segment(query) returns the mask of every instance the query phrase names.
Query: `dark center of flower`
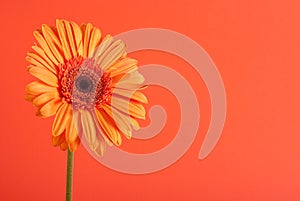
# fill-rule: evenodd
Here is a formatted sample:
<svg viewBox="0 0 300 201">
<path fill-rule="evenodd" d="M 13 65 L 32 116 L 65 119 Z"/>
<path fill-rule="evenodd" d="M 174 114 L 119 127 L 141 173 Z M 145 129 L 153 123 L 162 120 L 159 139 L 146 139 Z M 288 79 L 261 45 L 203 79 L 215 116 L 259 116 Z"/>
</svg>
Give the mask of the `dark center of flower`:
<svg viewBox="0 0 300 201">
<path fill-rule="evenodd" d="M 75 85 L 78 91 L 85 93 L 91 92 L 91 91 L 93 88 L 93 83 L 91 79 L 87 76 L 81 76 L 77 78 L 75 82 Z"/>
<path fill-rule="evenodd" d="M 72 105 L 74 109 L 90 109 L 94 107 L 100 108 L 102 104 L 109 102 L 111 97 L 112 91 L 111 87 L 112 81 L 110 74 L 105 73 L 95 61 L 91 59 L 86 59 L 85 61 L 82 57 L 78 57 L 72 59 L 65 63 L 60 65 L 59 72 L 59 88 L 61 97 L 66 101 Z"/>
</svg>

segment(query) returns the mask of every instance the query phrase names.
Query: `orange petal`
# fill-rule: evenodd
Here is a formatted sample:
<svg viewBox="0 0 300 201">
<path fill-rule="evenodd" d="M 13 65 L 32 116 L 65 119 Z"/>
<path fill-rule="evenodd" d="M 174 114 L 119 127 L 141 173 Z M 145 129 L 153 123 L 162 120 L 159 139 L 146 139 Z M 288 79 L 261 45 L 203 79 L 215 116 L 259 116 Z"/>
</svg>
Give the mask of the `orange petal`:
<svg viewBox="0 0 300 201">
<path fill-rule="evenodd" d="M 108 145 L 112 146 L 112 143 L 108 138 L 105 132 L 101 126 L 100 125 L 98 121 L 97 115 L 96 114 L 94 110 L 92 111 L 91 112 L 91 116 L 92 114 L 94 124 L 96 129 L 96 136 L 98 140 L 99 136 L 103 136 L 100 138 L 104 138 L 103 139 Z"/>
<path fill-rule="evenodd" d="M 95 109 L 96 115 L 101 127 L 104 131 L 105 133 L 114 144 L 118 146 L 121 145 L 122 142 L 119 131 L 118 131 L 116 126 L 113 120 L 107 115 L 105 111 L 100 112 L 99 110 Z"/>
<path fill-rule="evenodd" d="M 132 101 L 125 100 L 125 99 L 114 96 L 112 99 L 111 104 L 111 106 L 117 109 L 126 114 L 129 112 L 130 115 L 136 117 L 136 118 L 145 119 L 145 111 L 144 107 L 140 104 L 131 102 Z"/>
<path fill-rule="evenodd" d="M 31 52 L 27 53 L 27 55 L 25 59 L 32 64 L 34 64 L 36 66 L 42 66 L 48 69 L 51 69 L 51 71 L 53 71 L 49 65 L 42 57 L 34 53 L 29 53 Z M 56 74 L 56 70 L 54 73 Z"/>
<path fill-rule="evenodd" d="M 37 95 L 31 94 L 27 92 L 25 96 L 25 100 L 31 102 L 37 97 Z"/>
<path fill-rule="evenodd" d="M 73 110 L 72 113 L 74 126 L 75 126 L 76 132 L 81 138 L 83 131 L 82 126 L 81 115 L 79 111 Z"/>
<path fill-rule="evenodd" d="M 39 95 L 46 92 L 50 92 L 57 91 L 57 88 L 56 88 L 52 86 L 50 86 L 39 81 L 35 81 L 30 83 L 26 86 L 26 92 L 29 94 L 38 96 Z"/>
<path fill-rule="evenodd" d="M 117 78 L 117 80 L 113 79 L 112 87 L 117 88 L 129 90 L 134 91 L 139 90 L 143 87 L 142 83 L 144 82 L 144 77 L 137 71 L 133 71 L 135 72 L 125 74 L 125 75 L 120 78 Z"/>
<path fill-rule="evenodd" d="M 138 121 L 133 118 L 131 118 L 131 124 L 135 130 L 141 129 L 140 128 L 140 126 L 138 122 L 136 122 Z"/>
<path fill-rule="evenodd" d="M 121 74 L 133 72 L 135 70 L 137 70 L 137 60 L 129 58 L 125 58 L 115 63 L 115 64 L 108 68 L 106 72 L 109 73 L 110 73 L 111 77 L 117 76 Z"/>
<path fill-rule="evenodd" d="M 98 143 L 96 147 L 95 145 L 94 151 L 97 155 L 101 157 L 102 156 L 103 156 L 106 146 L 104 145 L 106 145 L 104 139 L 98 139 L 97 141 Z"/>
<path fill-rule="evenodd" d="M 62 46 L 57 36 L 52 29 L 52 28 L 47 25 L 43 25 L 42 27 L 42 31 L 45 39 L 54 56 L 55 56 L 59 63 L 64 63 L 64 59 L 62 55 L 61 54 L 62 50 Z"/>
<path fill-rule="evenodd" d="M 101 155 L 102 157 L 106 148 L 106 143 L 105 143 L 106 141 L 102 135 L 101 134 L 97 134 L 97 136 L 95 137 L 97 137 L 96 141 L 92 144 L 90 146 L 91 150 L 93 150 L 95 154 L 101 157 Z"/>
<path fill-rule="evenodd" d="M 73 142 L 69 144 L 69 148 L 71 152 L 75 152 L 80 144 L 80 139 L 78 136 Z"/>
<path fill-rule="evenodd" d="M 83 56 L 83 39 L 82 32 L 79 26 L 80 25 L 75 24 L 77 23 L 71 22 L 71 25 L 74 33 L 76 48 L 77 51 L 80 56 Z"/>
<path fill-rule="evenodd" d="M 77 134 L 76 128 L 75 127 L 73 118 L 71 118 L 68 125 L 67 124 L 66 131 L 66 142 L 67 140 L 68 144 L 73 143 L 76 139 L 78 135 Z"/>
<path fill-rule="evenodd" d="M 113 91 L 114 94 L 118 94 L 126 98 L 126 99 L 130 99 L 143 103 L 148 103 L 147 97 L 141 92 L 139 91 L 134 91 L 122 89 L 115 88 Z"/>
<path fill-rule="evenodd" d="M 132 130 L 130 124 L 130 120 L 131 118 L 128 114 L 127 116 L 122 113 L 119 111 L 107 105 L 103 105 L 102 107 L 103 109 L 110 117 L 114 122 L 117 127 L 126 137 L 126 138 L 130 139 L 132 135 Z"/>
<path fill-rule="evenodd" d="M 147 87 L 141 84 L 126 83 L 124 82 L 115 82 L 113 83 L 112 84 L 112 88 L 122 89 L 134 91 L 139 90 L 146 88 Z"/>
<path fill-rule="evenodd" d="M 100 62 L 101 57 L 105 51 L 113 42 L 113 38 L 112 36 L 108 34 L 108 35 L 105 36 L 105 37 L 99 46 L 95 51 L 93 55 L 93 57 L 99 61 Z"/>
<path fill-rule="evenodd" d="M 51 60 L 55 65 L 58 65 L 59 63 L 51 51 L 47 43 L 42 35 L 39 31 L 34 31 L 34 33 L 33 33 L 36 39 L 39 43 L 43 49 L 45 53 Z"/>
<path fill-rule="evenodd" d="M 66 128 L 69 122 L 72 118 L 72 110 L 70 104 L 66 103 L 63 103 L 59 108 L 55 117 L 52 128 L 52 134 L 53 136 L 57 136 L 63 133 L 63 132 Z"/>
<path fill-rule="evenodd" d="M 100 44 L 101 36 L 101 32 L 98 28 L 94 27 L 92 31 L 89 43 L 88 52 L 88 56 L 90 57 L 94 54 L 96 47 Z"/>
<path fill-rule="evenodd" d="M 54 87 L 58 87 L 58 80 L 56 76 L 48 70 L 46 68 L 42 67 L 29 66 L 28 70 L 30 74 L 34 76 L 43 82 L 49 85 Z"/>
<path fill-rule="evenodd" d="M 33 102 L 32 102 L 35 106 L 40 107 L 44 105 L 51 100 L 54 99 L 58 101 L 60 99 L 59 95 L 57 91 L 52 91 L 54 92 L 47 92 L 40 95 L 35 98 L 34 98 Z"/>
<path fill-rule="evenodd" d="M 45 118 L 55 115 L 57 110 L 61 105 L 61 101 L 59 100 L 53 99 L 51 100 L 40 108 L 37 112 L 37 116 L 39 116 L 43 118 Z"/>
<path fill-rule="evenodd" d="M 104 152 L 106 143 L 110 144 L 109 140 L 103 135 L 102 134 L 100 130 L 102 128 L 99 128 L 97 122 L 95 122 L 94 118 L 94 114 L 90 111 L 81 110 L 80 113 L 84 136 L 85 141 L 87 142 L 90 149 L 99 156 L 102 156 Z"/>
<path fill-rule="evenodd" d="M 61 49 L 62 46 L 61 43 L 58 37 L 57 32 L 55 34 L 55 31 L 57 31 L 56 28 L 54 28 L 51 27 L 46 24 L 43 24 L 42 27 L 42 32 L 46 40 L 48 38 L 54 45 L 58 46 L 61 51 L 62 47 Z M 52 29 L 56 29 L 54 30 Z"/>
<path fill-rule="evenodd" d="M 70 48 L 67 40 L 66 31 L 64 24 L 62 20 L 58 20 L 57 18 L 56 22 L 56 26 L 58 31 L 59 38 L 61 42 L 62 46 L 62 51 L 63 49 L 64 56 L 66 60 L 70 60 L 72 58 Z"/>
<path fill-rule="evenodd" d="M 102 54 L 100 55 L 98 60 L 97 61 L 97 62 L 101 67 L 104 71 L 105 70 L 115 63 L 118 60 L 126 53 L 126 47 L 124 43 L 120 40 L 116 40 L 118 41 L 113 42 L 108 48 L 104 50 Z"/>
<path fill-rule="evenodd" d="M 52 142 L 53 146 L 56 146 L 54 147 L 59 146 L 65 141 L 65 131 L 64 133 L 58 136 L 52 136 Z"/>
<path fill-rule="evenodd" d="M 77 48 L 75 42 L 75 41 L 72 30 L 70 22 L 66 21 L 64 21 L 64 22 L 66 29 L 67 36 L 69 43 L 72 55 L 74 56 L 72 57 L 76 57 L 77 55 Z"/>
<path fill-rule="evenodd" d="M 90 23 L 89 23 L 82 28 L 83 30 L 84 28 L 83 34 L 84 32 L 83 51 L 83 56 L 85 59 L 88 55 L 89 41 L 91 36 L 91 32 L 93 28 L 93 25 Z"/>
<path fill-rule="evenodd" d="M 85 138 L 86 138 L 90 145 L 93 145 L 95 143 L 96 139 L 96 128 L 94 120 L 91 113 L 90 112 L 85 110 L 81 110 L 80 112 L 81 116 L 82 127 Z"/>
<path fill-rule="evenodd" d="M 64 142 L 60 145 L 61 150 L 63 150 L 64 151 L 68 149 L 68 145 L 66 141 L 62 141 Z"/>
<path fill-rule="evenodd" d="M 39 56 L 43 58 L 47 63 L 47 65 L 45 65 L 46 68 L 54 74 L 57 75 L 57 71 L 56 68 L 51 60 L 48 58 L 43 49 L 37 46 L 32 46 L 32 48 L 35 52 L 39 54 Z"/>
<path fill-rule="evenodd" d="M 124 76 L 119 80 L 117 84 L 121 83 L 132 84 L 142 84 L 144 82 L 144 78 L 142 74 L 141 74 L 137 71 L 133 71 L 135 72 L 125 74 L 125 76 Z"/>
<path fill-rule="evenodd" d="M 139 91 L 135 91 L 134 95 L 131 97 L 133 100 L 143 103 L 147 103 L 146 104 L 148 103 L 148 99 L 147 98 L 143 93 Z"/>
</svg>

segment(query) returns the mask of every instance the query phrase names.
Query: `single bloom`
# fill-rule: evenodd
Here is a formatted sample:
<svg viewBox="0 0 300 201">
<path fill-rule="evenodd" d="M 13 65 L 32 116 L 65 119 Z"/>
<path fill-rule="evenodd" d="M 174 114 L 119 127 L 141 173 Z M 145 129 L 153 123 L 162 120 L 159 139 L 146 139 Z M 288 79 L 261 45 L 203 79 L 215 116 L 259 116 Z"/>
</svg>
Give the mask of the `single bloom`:
<svg viewBox="0 0 300 201">
<path fill-rule="evenodd" d="M 69 149 L 74 153 L 83 138 L 90 148 L 98 155 L 103 155 L 104 149 L 106 143 L 118 146 L 122 143 L 121 132 L 127 139 L 131 138 L 132 133 L 132 129 L 139 129 L 139 124 L 136 119 L 145 119 L 145 110 L 143 104 L 147 102 L 147 98 L 141 91 L 144 87 L 143 83 L 145 78 L 138 72 L 137 60 L 127 57 L 125 44 L 120 40 L 114 40 L 112 36 L 108 35 L 103 38 L 101 36 L 101 31 L 90 23 L 79 26 L 78 24 L 64 20 L 56 20 L 56 27 L 43 24 L 41 30 L 34 31 L 34 36 L 38 42 L 32 47 L 33 51 L 27 54 L 26 60 L 30 63 L 27 71 L 39 80 L 32 82 L 26 86 L 26 100 L 32 102 L 38 109 L 36 114 L 42 118 L 50 117 L 55 115 L 52 130 L 52 142 L 54 146 L 58 146 L 63 150 Z"/>
</svg>

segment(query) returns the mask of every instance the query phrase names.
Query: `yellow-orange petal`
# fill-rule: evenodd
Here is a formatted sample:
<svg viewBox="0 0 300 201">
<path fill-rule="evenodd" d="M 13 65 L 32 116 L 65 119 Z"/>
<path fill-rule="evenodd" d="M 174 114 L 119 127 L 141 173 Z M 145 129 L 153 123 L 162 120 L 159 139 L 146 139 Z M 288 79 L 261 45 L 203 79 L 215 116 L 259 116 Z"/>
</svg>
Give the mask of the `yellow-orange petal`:
<svg viewBox="0 0 300 201">
<path fill-rule="evenodd" d="M 57 91 L 57 88 L 48 85 L 39 81 L 35 81 L 30 83 L 26 86 L 26 92 L 29 94 L 38 96 L 39 95 L 46 92 L 50 92 Z"/>
<path fill-rule="evenodd" d="M 148 103 L 148 99 L 147 98 L 143 93 L 139 91 L 135 91 L 134 95 L 131 97 L 133 100 L 143 103 L 147 104 Z"/>
<path fill-rule="evenodd" d="M 146 85 L 138 84 L 128 83 L 121 82 L 117 83 L 112 83 L 112 88 L 122 89 L 134 91 L 143 89 L 147 87 Z"/>
<path fill-rule="evenodd" d="M 73 143 L 76 139 L 78 135 L 77 134 L 76 128 L 75 127 L 73 118 L 71 118 L 66 128 L 66 142 L 67 140 L 68 144 Z"/>
<path fill-rule="evenodd" d="M 62 49 L 62 45 L 57 36 L 52 29 L 52 28 L 47 25 L 42 25 L 42 31 L 45 39 L 47 43 L 53 54 L 58 61 L 60 63 L 64 63 L 64 59 L 62 55 L 61 56 Z"/>
<path fill-rule="evenodd" d="M 50 69 L 51 68 L 47 62 L 39 55 L 34 53 L 29 52 L 26 57 L 25 60 L 32 64 L 36 66 L 42 66 L 48 69 Z M 55 73 L 56 75 L 56 72 Z"/>
<path fill-rule="evenodd" d="M 31 102 L 37 97 L 37 95 L 31 94 L 27 92 L 25 96 L 25 100 Z"/>
<path fill-rule="evenodd" d="M 62 51 L 63 49 L 64 56 L 66 60 L 70 60 L 72 57 L 69 45 L 67 40 L 66 31 L 64 24 L 62 20 L 58 20 L 57 18 L 56 22 L 56 26 L 58 31 L 59 38 L 61 42 L 62 46 Z"/>
<path fill-rule="evenodd" d="M 53 99 L 51 100 L 40 108 L 37 112 L 37 116 L 39 116 L 43 118 L 45 118 L 55 115 L 57 110 L 60 106 L 61 105 L 61 101 L 59 100 Z"/>
<path fill-rule="evenodd" d="M 95 51 L 93 55 L 93 56 L 97 61 L 99 63 L 101 62 L 102 56 L 106 50 L 113 42 L 113 38 L 110 34 L 106 35 L 100 44 Z"/>
<path fill-rule="evenodd" d="M 76 57 L 77 55 L 77 50 L 75 42 L 75 40 L 72 29 L 71 24 L 70 22 L 66 21 L 64 21 L 64 23 L 66 30 L 67 36 L 69 43 L 71 51 L 73 57 Z"/>
<path fill-rule="evenodd" d="M 71 105 L 65 102 L 58 108 L 57 113 L 54 120 L 52 128 L 52 134 L 53 136 L 57 136 L 63 133 L 63 132 L 66 128 L 69 122 L 72 118 L 72 112 Z"/>
<path fill-rule="evenodd" d="M 133 118 L 131 118 L 131 123 L 132 127 L 136 130 L 140 129 L 140 126 L 138 122 L 136 122 L 138 121 Z"/>
<path fill-rule="evenodd" d="M 97 117 L 93 117 L 95 116 L 94 112 L 85 110 L 80 110 L 74 119 L 76 123 L 76 119 L 80 118 L 79 123 L 81 123 L 82 130 L 83 135 L 79 134 L 83 137 L 82 141 L 83 140 L 86 142 L 89 147 L 96 155 L 101 156 L 103 155 L 105 149 L 106 143 L 110 145 L 111 145 L 111 143 L 103 133 L 98 125 L 97 121 Z M 76 128 L 77 130 L 77 125 Z"/>
<path fill-rule="evenodd" d="M 101 37 L 101 32 L 98 28 L 94 27 L 91 33 L 91 35 L 89 43 L 88 52 L 88 56 L 91 57 L 94 53 L 96 48 L 96 46 L 97 48 L 100 43 Z"/>
<path fill-rule="evenodd" d="M 59 47 L 60 51 L 62 48 L 62 46 L 57 34 L 56 32 L 55 34 L 55 31 L 57 31 L 55 28 L 51 27 L 46 24 L 43 24 L 42 27 L 42 32 L 44 36 L 45 40 L 46 39 L 48 38 L 55 46 Z M 54 31 L 53 29 L 55 29 L 56 30 Z"/>
<path fill-rule="evenodd" d="M 116 109 L 113 108 L 107 105 L 103 105 L 102 107 L 103 109 L 110 117 L 114 122 L 117 127 L 126 137 L 126 138 L 130 139 L 132 135 L 132 130 L 130 124 L 131 118 L 128 114 L 127 116 L 122 113 Z"/>
<path fill-rule="evenodd" d="M 65 131 L 64 133 L 58 136 L 52 136 L 52 142 L 53 146 L 56 146 L 54 147 L 59 146 L 65 141 Z"/>
<path fill-rule="evenodd" d="M 101 112 L 97 109 L 95 109 L 96 115 L 98 120 L 101 127 L 105 133 L 114 144 L 118 146 L 121 145 L 122 141 L 120 134 L 113 120 L 107 115 L 105 111 L 102 110 Z"/>
<path fill-rule="evenodd" d="M 83 39 L 82 32 L 78 24 L 77 24 L 73 22 L 71 22 L 72 29 L 74 33 L 75 39 L 76 49 L 78 53 L 78 55 L 83 56 Z"/>
<path fill-rule="evenodd" d="M 68 149 L 68 145 L 66 141 L 63 141 L 60 146 L 61 150 L 65 151 L 66 150 Z"/>
<path fill-rule="evenodd" d="M 110 67 L 108 68 L 106 72 L 109 73 L 110 73 L 111 77 L 113 77 L 117 76 L 121 74 L 133 72 L 135 70 L 137 70 L 137 60 L 129 58 L 125 58 L 121 60 L 120 60 Z"/>
<path fill-rule="evenodd" d="M 115 88 L 113 91 L 114 94 L 117 94 L 122 96 L 126 99 L 130 99 L 143 103 L 148 103 L 147 97 L 141 92 L 139 91 L 134 91 L 122 89 Z"/>
<path fill-rule="evenodd" d="M 117 88 L 129 90 L 134 91 L 139 90 L 143 88 L 144 77 L 137 71 L 133 71 L 135 72 L 125 74 L 125 75 L 120 78 L 118 78 L 116 82 L 116 80 L 113 80 L 112 86 L 113 88 Z"/>
<path fill-rule="evenodd" d="M 80 144 L 80 139 L 81 138 L 77 137 L 76 138 L 73 142 L 69 144 L 69 148 L 71 152 L 72 152 L 76 151 L 78 147 Z"/>
<path fill-rule="evenodd" d="M 84 34 L 83 37 L 83 56 L 85 59 L 88 55 L 88 51 L 90 38 L 91 36 L 91 32 L 93 28 L 93 25 L 90 23 L 89 23 L 84 26 L 82 26 L 82 30 L 84 30 L 83 33 Z"/>
<path fill-rule="evenodd" d="M 82 136 L 83 132 L 81 119 L 81 115 L 79 111 L 75 110 L 72 111 L 73 121 L 77 134 L 81 136 Z"/>
<path fill-rule="evenodd" d="M 49 91 L 51 92 L 46 92 L 40 95 L 33 99 L 32 103 L 37 107 L 40 107 L 44 105 L 50 101 L 50 100 L 54 99 L 58 101 L 60 99 L 59 94 L 57 91 Z"/>
<path fill-rule="evenodd" d="M 126 47 L 122 40 L 118 40 L 114 42 L 103 52 L 103 53 L 100 57 L 98 62 L 102 69 L 105 70 L 112 65 L 123 56 L 126 52 Z"/>
<path fill-rule="evenodd" d="M 53 62 L 48 58 L 43 49 L 37 46 L 32 46 L 32 49 L 41 57 L 46 61 L 47 65 L 44 66 L 55 75 L 57 75 L 57 71 L 56 67 L 55 67 Z"/>
<path fill-rule="evenodd" d="M 80 112 L 83 133 L 86 139 L 90 145 L 93 145 L 95 142 L 97 138 L 96 137 L 96 126 L 94 120 L 90 111 L 82 110 Z"/>
<path fill-rule="evenodd" d="M 62 46 L 56 35 L 51 28 L 45 25 L 43 25 L 43 28 L 42 28 L 45 39 L 47 43 L 53 54 L 59 63 L 64 63 L 64 59 L 62 55 Z"/>
<path fill-rule="evenodd" d="M 44 67 L 40 67 L 32 66 L 33 65 L 29 66 L 28 71 L 29 73 L 37 78 L 43 82 L 49 85 L 54 87 L 58 87 L 58 79 L 55 75 L 45 68 Z"/>
<path fill-rule="evenodd" d="M 136 117 L 136 118 L 145 119 L 145 110 L 143 106 L 141 104 L 135 103 L 132 102 L 115 96 L 116 97 L 113 97 L 111 102 L 111 106 L 117 109 L 126 114 L 129 112 L 130 115 Z"/>
<path fill-rule="evenodd" d="M 42 35 L 39 31 L 34 31 L 34 33 L 33 33 L 36 39 L 43 49 L 45 53 L 51 60 L 55 65 L 58 65 L 59 63 L 51 51 L 47 43 Z"/>
<path fill-rule="evenodd" d="M 128 73 L 123 76 L 118 82 L 117 84 L 121 83 L 132 84 L 142 84 L 144 81 L 145 80 L 142 74 L 141 74 L 137 71 L 133 71 L 135 72 Z"/>
<path fill-rule="evenodd" d="M 94 152 L 97 155 L 101 157 L 102 156 L 103 156 L 106 146 L 106 143 L 104 142 L 107 142 L 101 134 L 98 134 L 97 136 L 97 140 L 93 143 L 95 144 L 90 145 L 90 147 Z"/>
</svg>

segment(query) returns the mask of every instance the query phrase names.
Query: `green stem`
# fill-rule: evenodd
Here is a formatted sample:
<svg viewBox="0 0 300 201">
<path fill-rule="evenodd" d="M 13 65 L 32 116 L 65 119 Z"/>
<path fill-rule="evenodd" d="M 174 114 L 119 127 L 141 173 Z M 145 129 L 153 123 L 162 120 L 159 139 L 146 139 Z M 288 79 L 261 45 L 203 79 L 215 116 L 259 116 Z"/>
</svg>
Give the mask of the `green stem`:
<svg viewBox="0 0 300 201">
<path fill-rule="evenodd" d="M 73 174 L 73 165 L 74 155 L 68 148 L 67 163 L 67 169 L 66 186 L 66 201 L 72 201 L 72 190 Z"/>
</svg>

